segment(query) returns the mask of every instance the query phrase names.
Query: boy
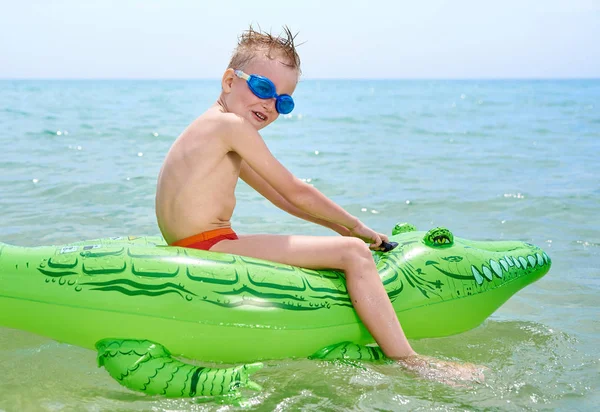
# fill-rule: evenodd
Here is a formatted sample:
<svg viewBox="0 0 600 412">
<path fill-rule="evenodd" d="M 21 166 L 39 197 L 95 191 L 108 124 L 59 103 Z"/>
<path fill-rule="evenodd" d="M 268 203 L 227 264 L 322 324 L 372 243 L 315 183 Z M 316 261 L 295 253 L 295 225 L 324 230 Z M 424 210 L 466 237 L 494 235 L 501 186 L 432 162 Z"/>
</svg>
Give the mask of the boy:
<svg viewBox="0 0 600 412">
<path fill-rule="evenodd" d="M 369 249 L 379 249 L 386 236 L 375 232 L 311 186 L 297 179 L 273 157 L 258 132 L 284 114 L 290 113 L 294 106 L 292 96 L 300 74 L 300 61 L 294 45 L 294 36 L 285 28 L 285 38 L 277 38 L 250 28 L 241 37 L 222 79 L 222 92 L 216 103 L 190 125 L 174 143 L 166 157 L 158 179 L 156 210 L 159 227 L 166 241 L 171 245 L 187 247 L 246 256 L 312 269 L 331 268 L 345 271 L 348 291 L 356 311 L 385 354 L 411 368 L 432 375 L 426 357 L 416 355 L 407 340 L 381 282 Z M 344 236 L 326 237 L 262 235 L 237 236 L 231 228 L 230 221 L 236 201 L 234 191 L 239 177 L 278 207 L 296 216 L 332 229 Z M 453 377 L 470 377 L 473 368 L 436 360 L 437 369 Z"/>
</svg>

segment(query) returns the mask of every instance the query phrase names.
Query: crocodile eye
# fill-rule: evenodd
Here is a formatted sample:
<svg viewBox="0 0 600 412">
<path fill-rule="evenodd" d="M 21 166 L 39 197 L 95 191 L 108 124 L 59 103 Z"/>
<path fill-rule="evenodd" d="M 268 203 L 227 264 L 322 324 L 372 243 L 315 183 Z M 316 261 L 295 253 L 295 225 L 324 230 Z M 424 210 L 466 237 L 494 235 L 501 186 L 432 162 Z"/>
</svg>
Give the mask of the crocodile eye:
<svg viewBox="0 0 600 412">
<path fill-rule="evenodd" d="M 424 241 L 427 246 L 434 247 L 445 247 L 453 245 L 453 234 L 447 229 L 443 227 L 438 227 L 428 231 L 424 237 Z"/>
<path fill-rule="evenodd" d="M 392 231 L 392 235 L 395 235 L 409 232 L 416 231 L 416 229 L 414 225 L 407 223 L 397 223 Z"/>
</svg>

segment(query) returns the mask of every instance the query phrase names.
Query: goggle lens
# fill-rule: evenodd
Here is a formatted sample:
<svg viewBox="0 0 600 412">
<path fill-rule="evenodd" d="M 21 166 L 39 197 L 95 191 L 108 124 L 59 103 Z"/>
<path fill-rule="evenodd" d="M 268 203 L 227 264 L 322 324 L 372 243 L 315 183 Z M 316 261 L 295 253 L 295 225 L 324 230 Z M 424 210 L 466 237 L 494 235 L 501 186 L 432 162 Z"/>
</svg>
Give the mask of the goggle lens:
<svg viewBox="0 0 600 412">
<path fill-rule="evenodd" d="M 275 87 L 270 81 L 253 76 L 251 76 L 248 82 L 250 87 L 253 92 L 257 97 L 265 99 L 274 97 L 275 93 Z"/>
<path fill-rule="evenodd" d="M 288 114 L 292 112 L 295 106 L 294 102 L 291 96 L 287 95 L 281 95 L 277 97 L 276 102 L 276 109 L 278 113 L 283 114 Z"/>
</svg>

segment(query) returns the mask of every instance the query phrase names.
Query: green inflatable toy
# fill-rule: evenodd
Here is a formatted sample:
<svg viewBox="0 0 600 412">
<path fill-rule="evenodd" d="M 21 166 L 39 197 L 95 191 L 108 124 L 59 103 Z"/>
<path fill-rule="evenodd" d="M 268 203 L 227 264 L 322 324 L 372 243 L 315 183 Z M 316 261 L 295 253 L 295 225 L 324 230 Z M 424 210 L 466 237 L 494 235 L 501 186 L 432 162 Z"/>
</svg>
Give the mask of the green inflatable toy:
<svg viewBox="0 0 600 412">
<path fill-rule="evenodd" d="M 347 292 L 343 272 L 329 270 L 310 270 L 246 257 L 168 246 L 158 237 L 117 237 L 56 246 L 25 248 L 0 243 L 0 325 L 29 331 L 71 344 L 98 349 L 98 362 L 119 382 L 131 389 L 168 396 L 236 394 L 240 388 L 260 389 L 248 376 L 262 367 L 259 360 L 305 357 L 324 359 L 353 356 L 364 359 L 379 359 L 384 355 L 376 348 L 362 346 L 375 342 L 355 313 Z M 410 224 L 396 225 L 390 240 L 399 244 L 389 252 L 372 252 L 383 283 L 408 338 L 440 337 L 459 333 L 478 326 L 516 292 L 548 273 L 551 263 L 547 254 L 534 245 L 516 241 L 480 242 L 457 238 L 445 227 L 419 233 Z M 231 368 L 210 368 L 182 363 L 170 354 L 205 362 L 251 363 Z"/>
</svg>

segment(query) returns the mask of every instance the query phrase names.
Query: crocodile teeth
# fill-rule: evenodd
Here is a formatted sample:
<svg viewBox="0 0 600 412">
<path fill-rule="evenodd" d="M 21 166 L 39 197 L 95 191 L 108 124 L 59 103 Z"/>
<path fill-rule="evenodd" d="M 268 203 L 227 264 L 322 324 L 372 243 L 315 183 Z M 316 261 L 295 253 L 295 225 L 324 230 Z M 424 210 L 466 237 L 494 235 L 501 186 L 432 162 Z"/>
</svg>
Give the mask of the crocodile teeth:
<svg viewBox="0 0 600 412">
<path fill-rule="evenodd" d="M 521 264 L 519 259 L 515 258 L 513 260 L 514 264 L 517 268 L 521 268 Z"/>
<path fill-rule="evenodd" d="M 505 256 L 506 261 L 508 262 L 509 266 L 511 266 L 511 267 L 515 265 L 512 257 L 510 256 Z"/>
<path fill-rule="evenodd" d="M 530 265 L 532 268 L 535 267 L 537 261 L 535 257 L 530 255 L 528 257 L 527 255 L 528 262 L 529 260 Z"/>
<path fill-rule="evenodd" d="M 502 270 L 500 266 L 496 261 L 492 260 L 490 260 L 490 265 L 495 274 L 500 278 L 502 278 L 503 277 Z"/>
<path fill-rule="evenodd" d="M 483 274 L 487 279 L 491 281 L 493 280 L 492 273 L 488 267 L 484 265 L 482 267 Z"/>
<path fill-rule="evenodd" d="M 504 259 L 500 259 L 499 262 L 502 266 L 507 273 L 509 269 L 508 263 Z"/>
<path fill-rule="evenodd" d="M 528 264 L 527 260 L 523 257 L 519 257 L 518 259 L 519 261 L 522 265 L 523 269 L 526 269 Z"/>
<path fill-rule="evenodd" d="M 544 259 L 547 264 L 550 262 L 550 258 L 548 256 L 544 251 L 542 254 L 542 255 Z"/>
<path fill-rule="evenodd" d="M 483 278 L 479 271 L 473 266 L 472 267 L 471 266 L 472 272 L 478 285 L 481 285 L 483 282 Z"/>
<path fill-rule="evenodd" d="M 544 261 L 542 255 L 540 253 L 536 253 L 537 263 L 540 267 L 544 265 Z"/>
</svg>

